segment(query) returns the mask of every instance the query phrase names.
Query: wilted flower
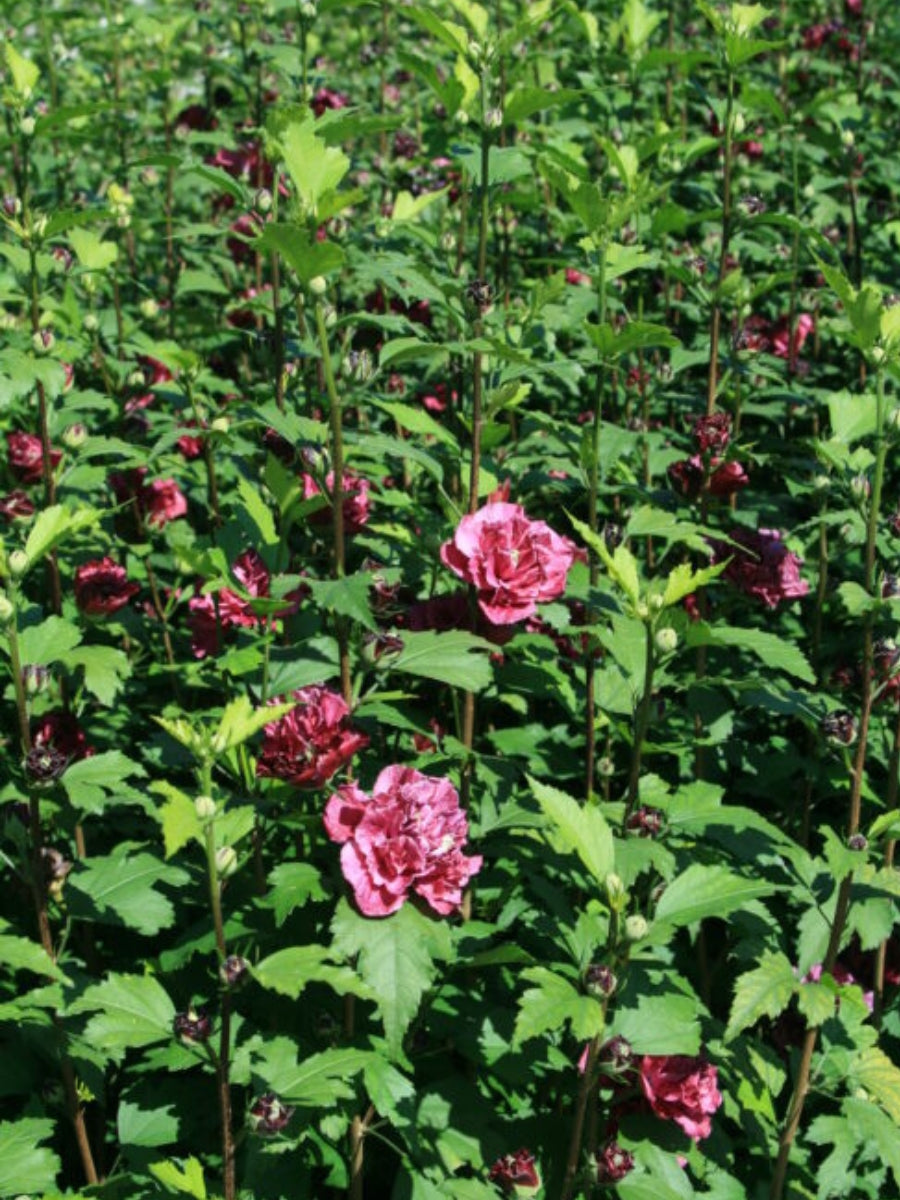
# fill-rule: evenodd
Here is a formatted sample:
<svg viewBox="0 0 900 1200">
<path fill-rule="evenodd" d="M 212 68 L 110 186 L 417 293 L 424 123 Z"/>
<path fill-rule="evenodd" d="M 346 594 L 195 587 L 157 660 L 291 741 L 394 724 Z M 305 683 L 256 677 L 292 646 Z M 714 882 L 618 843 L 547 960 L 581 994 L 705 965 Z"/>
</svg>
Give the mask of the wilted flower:
<svg viewBox="0 0 900 1200">
<path fill-rule="evenodd" d="M 463 517 L 452 539 L 441 546 L 441 559 L 456 575 L 476 588 L 479 607 L 489 621 L 497 625 L 508 625 L 535 615 L 538 603 L 557 599 L 565 590 L 568 572 L 576 558 L 583 558 L 583 553 L 568 539 L 557 534 L 543 521 L 530 520 L 520 505 L 502 502 L 488 503 L 477 512 Z"/>
<path fill-rule="evenodd" d="M 446 915 L 460 909 L 463 888 L 483 864 L 480 856 L 467 857 L 461 852 L 468 836 L 468 823 L 455 789 L 448 780 L 424 775 L 413 768 L 391 765 L 380 772 L 370 797 L 354 784 L 344 785 L 329 801 L 324 814 L 325 827 L 332 840 L 342 843 L 341 862 L 344 877 L 353 889 L 358 908 L 367 916 L 385 916 L 399 909 L 412 892 L 420 896 L 438 913 Z"/>
<path fill-rule="evenodd" d="M 639 836 L 652 838 L 657 836 L 662 828 L 663 818 L 662 812 L 658 809 L 642 805 L 629 815 L 626 821 L 626 828 Z"/>
<path fill-rule="evenodd" d="M 49 749 L 62 756 L 69 762 L 81 760 L 94 754 L 94 748 L 88 745 L 86 736 L 73 714 L 64 710 L 55 710 L 45 714 L 31 724 L 31 738 L 33 747 L 40 750 Z"/>
<path fill-rule="evenodd" d="M 809 593 L 809 584 L 800 577 L 799 570 L 801 559 L 785 547 L 778 531 L 762 529 L 757 531 L 737 530 L 730 534 L 735 545 L 714 543 L 714 561 L 719 562 L 730 559 L 723 576 L 744 592 L 761 600 L 770 608 L 775 608 L 781 601 L 801 597 Z"/>
<path fill-rule="evenodd" d="M 257 765 L 257 776 L 277 778 L 301 788 L 323 787 L 354 755 L 369 744 L 368 735 L 350 728 L 350 710 L 341 696 L 320 685 L 312 685 L 291 693 L 297 705 L 283 717 L 265 726 L 263 745 Z"/>
<path fill-rule="evenodd" d="M 827 714 L 821 719 L 820 724 L 821 731 L 828 741 L 841 745 L 848 746 L 854 743 L 857 737 L 857 722 L 853 714 L 846 710 L 838 710 Z"/>
<path fill-rule="evenodd" d="M 639 1069 L 641 1086 L 653 1112 L 659 1117 L 675 1121 L 689 1137 L 696 1141 L 706 1138 L 711 1134 L 711 1118 L 723 1102 L 717 1087 L 717 1069 L 702 1058 L 682 1055 L 645 1056 L 640 1059 Z"/>
<path fill-rule="evenodd" d="M 505 1196 L 526 1196 L 540 1188 L 541 1184 L 534 1157 L 527 1149 L 521 1148 L 513 1154 L 508 1154 L 497 1159 L 490 1169 L 488 1179 L 500 1185 Z"/>
<path fill-rule="evenodd" d="M 606 1075 L 621 1076 L 634 1065 L 634 1055 L 631 1044 L 627 1039 L 620 1035 L 616 1035 L 603 1044 L 598 1054 L 598 1066 Z"/>
<path fill-rule="evenodd" d="M 714 453 L 721 453 L 726 449 L 730 441 L 732 420 L 729 414 L 719 411 L 696 419 L 693 426 L 693 434 L 699 451 L 703 453 L 710 451 Z"/>
<path fill-rule="evenodd" d="M 82 612 L 91 616 L 107 616 L 127 605 L 130 599 L 140 590 L 139 585 L 128 581 L 126 570 L 108 556 L 81 565 L 75 572 L 74 589 L 76 603 Z"/>
<path fill-rule="evenodd" d="M 33 746 L 25 756 L 25 769 L 28 776 L 35 784 L 45 785 L 54 782 L 61 777 L 69 763 L 69 759 L 51 744 L 40 746 Z"/>
<path fill-rule="evenodd" d="M 584 975 L 585 990 L 591 995 L 601 998 L 610 996 L 615 992 L 618 981 L 612 969 L 607 964 L 590 964 Z"/>
<path fill-rule="evenodd" d="M 40 437 L 23 432 L 18 431 L 7 433 L 7 459 L 10 472 L 23 484 L 32 484 L 40 482 L 43 477 L 43 445 Z M 62 451 L 50 449 L 51 469 L 55 469 L 62 458 Z"/>
<path fill-rule="evenodd" d="M 232 989 L 240 987 L 248 981 L 249 964 L 245 958 L 239 955 L 229 955 L 222 962 L 219 968 L 219 978 L 224 986 Z"/>
</svg>

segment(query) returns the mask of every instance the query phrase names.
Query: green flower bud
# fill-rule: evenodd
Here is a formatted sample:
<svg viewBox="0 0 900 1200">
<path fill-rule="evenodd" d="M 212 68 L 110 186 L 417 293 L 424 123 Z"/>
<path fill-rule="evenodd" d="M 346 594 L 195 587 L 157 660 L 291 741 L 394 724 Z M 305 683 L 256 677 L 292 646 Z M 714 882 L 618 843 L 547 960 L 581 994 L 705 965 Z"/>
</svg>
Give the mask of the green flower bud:
<svg viewBox="0 0 900 1200">
<path fill-rule="evenodd" d="M 195 809 L 197 817 L 204 822 L 211 820 L 216 814 L 217 807 L 213 798 L 207 795 L 203 795 L 196 798 L 195 803 Z"/>
<path fill-rule="evenodd" d="M 9 599 L 4 593 L 0 593 L 0 624 L 4 625 L 9 623 L 15 615 L 15 607 Z"/>
<path fill-rule="evenodd" d="M 660 628 L 656 633 L 655 638 L 656 649 L 661 653 L 666 654 L 673 652 L 676 648 L 678 644 L 678 636 L 675 630 L 670 627 Z"/>
<path fill-rule="evenodd" d="M 215 859 L 216 871 L 219 878 L 228 878 L 236 872 L 238 865 L 237 855 L 235 850 L 229 846 L 222 846 L 216 852 Z"/>
<path fill-rule="evenodd" d="M 310 279 L 308 286 L 311 293 L 316 296 L 323 296 L 327 290 L 327 280 L 322 276 L 316 276 Z"/>
<path fill-rule="evenodd" d="M 646 937 L 649 930 L 649 925 L 646 919 L 642 916 L 637 914 L 627 917 L 625 923 L 625 932 L 626 938 L 630 941 L 638 941 Z"/>
<path fill-rule="evenodd" d="M 7 560 L 9 572 L 13 578 L 21 577 L 27 570 L 30 565 L 28 555 L 22 550 L 18 549 L 12 551 L 9 555 Z"/>
</svg>

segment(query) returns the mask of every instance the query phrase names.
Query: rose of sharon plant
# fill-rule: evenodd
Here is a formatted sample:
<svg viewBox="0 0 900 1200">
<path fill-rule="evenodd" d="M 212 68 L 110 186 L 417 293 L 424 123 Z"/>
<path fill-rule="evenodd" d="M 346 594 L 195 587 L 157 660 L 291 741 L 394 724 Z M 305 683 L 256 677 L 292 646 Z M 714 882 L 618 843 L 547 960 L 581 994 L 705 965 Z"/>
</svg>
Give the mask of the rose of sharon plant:
<svg viewBox="0 0 900 1200">
<path fill-rule="evenodd" d="M 83 563 L 76 571 L 74 583 L 75 600 L 80 610 L 88 616 L 107 616 L 123 608 L 140 589 L 139 585 L 128 581 L 125 568 L 108 557 Z"/>
<path fill-rule="evenodd" d="M 730 559 L 723 576 L 745 593 L 762 600 L 767 607 L 775 608 L 781 601 L 805 596 L 809 591 L 809 584 L 800 577 L 801 560 L 784 545 L 778 530 L 760 529 L 756 532 L 749 530 L 737 530 L 730 535 L 736 546 L 717 542 L 714 561 Z"/>
<path fill-rule="evenodd" d="M 711 1134 L 711 1118 L 723 1102 L 717 1087 L 717 1069 L 701 1058 L 682 1055 L 654 1056 L 644 1055 L 640 1062 L 639 1071 L 642 1090 L 653 1112 L 659 1117 L 676 1122 L 689 1137 L 696 1141 L 706 1138 Z"/>
<path fill-rule="evenodd" d="M 263 747 L 257 765 L 257 776 L 278 778 L 299 788 L 323 787 L 357 752 L 369 745 L 368 735 L 349 727 L 350 710 L 341 696 L 320 685 L 312 685 L 292 692 L 297 706 L 280 719 L 265 726 Z"/>
<path fill-rule="evenodd" d="M 480 610 L 495 625 L 508 625 L 535 615 L 538 603 L 556 599 L 565 591 L 568 572 L 580 552 L 573 542 L 557 534 L 543 521 L 529 519 L 521 505 L 500 501 L 486 505 L 477 512 L 463 517 L 452 539 L 441 547 L 441 561 L 463 580 L 475 586 Z"/>
<path fill-rule="evenodd" d="M 346 784 L 329 799 L 324 816 L 325 827 L 332 840 L 343 844 L 340 866 L 361 911 L 368 916 L 385 916 L 397 911 L 413 892 L 422 898 L 438 913 L 445 916 L 460 909 L 464 887 L 483 864 L 480 856 L 467 857 L 461 852 L 468 836 L 468 823 L 455 788 L 447 779 L 428 776 L 410 767 L 391 765 L 379 773 L 370 797 L 355 784 Z"/>
</svg>

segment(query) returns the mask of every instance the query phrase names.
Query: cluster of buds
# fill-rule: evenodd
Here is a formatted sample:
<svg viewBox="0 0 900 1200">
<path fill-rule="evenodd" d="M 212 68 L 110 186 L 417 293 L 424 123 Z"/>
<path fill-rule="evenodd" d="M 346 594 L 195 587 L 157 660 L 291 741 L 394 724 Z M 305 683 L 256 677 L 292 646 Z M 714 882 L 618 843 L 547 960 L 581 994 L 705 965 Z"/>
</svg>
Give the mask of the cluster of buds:
<svg viewBox="0 0 900 1200">
<path fill-rule="evenodd" d="M 117 226 L 122 229 L 128 228 L 131 223 L 131 213 L 134 203 L 134 198 L 127 190 L 116 183 L 111 183 L 107 192 L 108 203 Z"/>
</svg>

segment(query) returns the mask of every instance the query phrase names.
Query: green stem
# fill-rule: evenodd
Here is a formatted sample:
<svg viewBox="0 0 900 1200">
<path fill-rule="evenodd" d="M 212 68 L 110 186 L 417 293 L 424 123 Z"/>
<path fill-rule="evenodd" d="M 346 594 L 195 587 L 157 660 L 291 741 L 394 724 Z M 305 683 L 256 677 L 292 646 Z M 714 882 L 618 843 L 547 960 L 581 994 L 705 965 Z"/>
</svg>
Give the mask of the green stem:
<svg viewBox="0 0 900 1200">
<path fill-rule="evenodd" d="M 624 816 L 626 821 L 633 811 L 639 799 L 639 786 L 643 747 L 649 723 L 652 701 L 652 691 L 655 666 L 655 648 L 653 626 L 647 621 L 645 632 L 645 655 L 644 690 L 636 713 L 635 722 L 634 739 L 625 812 Z"/>
<path fill-rule="evenodd" d="M 720 252 L 710 324 L 710 351 L 707 396 L 707 415 L 715 412 L 718 381 L 718 369 L 721 315 L 721 287 L 730 238 L 732 218 L 731 190 L 732 180 L 734 84 L 734 76 L 729 66 L 727 70 L 727 96 L 725 118 L 723 181 L 723 203 Z"/>
</svg>

